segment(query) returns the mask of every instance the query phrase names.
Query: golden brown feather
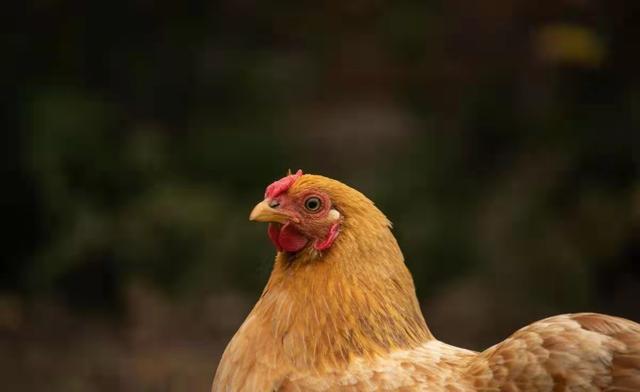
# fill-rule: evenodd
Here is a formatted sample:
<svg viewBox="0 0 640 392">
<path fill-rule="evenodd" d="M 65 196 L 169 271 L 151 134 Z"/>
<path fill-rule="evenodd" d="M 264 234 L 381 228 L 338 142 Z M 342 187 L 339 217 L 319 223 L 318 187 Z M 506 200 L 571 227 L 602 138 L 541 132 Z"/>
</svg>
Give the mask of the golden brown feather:
<svg viewBox="0 0 640 392">
<path fill-rule="evenodd" d="M 327 193 L 342 218 L 340 232 L 330 249 L 319 251 L 309 245 L 296 254 L 278 252 L 271 276 L 259 300 L 224 352 L 214 379 L 212 391 L 452 391 L 541 391 L 640 391 L 640 325 L 628 320 L 591 313 L 555 316 L 532 324 L 514 333 L 511 337 L 481 353 L 450 346 L 435 339 L 427 327 L 419 307 L 412 279 L 386 217 L 361 193 L 337 181 L 314 175 L 302 175 L 287 191 L 287 196 L 295 198 L 318 188 Z"/>
</svg>

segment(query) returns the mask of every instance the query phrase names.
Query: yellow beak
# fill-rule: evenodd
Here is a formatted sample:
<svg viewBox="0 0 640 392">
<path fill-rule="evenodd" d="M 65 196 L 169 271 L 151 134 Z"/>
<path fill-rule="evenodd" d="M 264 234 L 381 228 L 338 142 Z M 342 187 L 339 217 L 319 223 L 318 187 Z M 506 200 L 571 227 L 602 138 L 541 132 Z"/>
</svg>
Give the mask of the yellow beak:
<svg viewBox="0 0 640 392">
<path fill-rule="evenodd" d="M 283 224 L 289 222 L 287 221 L 293 220 L 291 216 L 283 212 L 270 207 L 268 201 L 264 200 L 255 206 L 250 214 L 249 219 L 250 221 L 265 222 L 275 222 Z"/>
</svg>

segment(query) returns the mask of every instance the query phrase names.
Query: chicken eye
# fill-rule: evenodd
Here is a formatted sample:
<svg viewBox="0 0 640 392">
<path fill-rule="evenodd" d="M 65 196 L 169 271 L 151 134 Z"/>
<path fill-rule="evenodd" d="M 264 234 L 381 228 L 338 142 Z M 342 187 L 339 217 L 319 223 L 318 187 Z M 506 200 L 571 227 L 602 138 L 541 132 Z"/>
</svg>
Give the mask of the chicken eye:
<svg viewBox="0 0 640 392">
<path fill-rule="evenodd" d="M 321 206 L 321 201 L 318 197 L 312 196 L 314 197 L 310 197 L 305 200 L 305 207 L 308 211 L 315 212 L 319 210 Z"/>
</svg>

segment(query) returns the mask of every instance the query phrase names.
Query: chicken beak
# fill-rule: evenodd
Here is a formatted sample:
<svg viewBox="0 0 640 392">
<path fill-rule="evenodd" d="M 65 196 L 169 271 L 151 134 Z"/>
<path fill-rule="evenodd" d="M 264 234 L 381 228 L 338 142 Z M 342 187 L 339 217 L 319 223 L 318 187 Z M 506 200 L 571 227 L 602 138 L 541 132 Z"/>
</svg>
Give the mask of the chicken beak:
<svg viewBox="0 0 640 392">
<path fill-rule="evenodd" d="M 270 207 L 268 201 L 264 200 L 255 206 L 250 214 L 249 219 L 250 221 L 265 222 L 275 222 L 279 223 L 284 224 L 291 220 L 291 217 L 287 214 L 283 212 Z"/>
</svg>

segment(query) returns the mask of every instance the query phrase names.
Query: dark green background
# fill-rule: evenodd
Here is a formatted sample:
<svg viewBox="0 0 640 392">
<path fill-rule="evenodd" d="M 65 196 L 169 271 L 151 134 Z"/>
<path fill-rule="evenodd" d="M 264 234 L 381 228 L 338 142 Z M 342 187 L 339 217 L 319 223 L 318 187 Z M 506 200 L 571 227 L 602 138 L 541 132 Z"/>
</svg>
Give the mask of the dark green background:
<svg viewBox="0 0 640 392">
<path fill-rule="evenodd" d="M 274 252 L 262 225 L 250 224 L 246 217 L 268 184 L 292 168 L 337 178 L 364 192 L 390 217 L 414 278 L 429 323 L 437 338 L 476 349 L 486 347 L 528 322 L 556 313 L 595 310 L 640 320 L 640 193 L 638 139 L 640 124 L 640 3 L 632 1 L 509 1 L 317 2 L 309 6 L 298 2 L 190 1 L 167 4 L 152 1 L 94 2 L 52 0 L 20 3 L 3 11 L 1 78 L 4 127 L 2 149 L 3 260 L 0 269 L 0 318 L 1 378 L 15 390 L 51 390 L 206 390 L 222 349 L 267 280 Z"/>
</svg>

